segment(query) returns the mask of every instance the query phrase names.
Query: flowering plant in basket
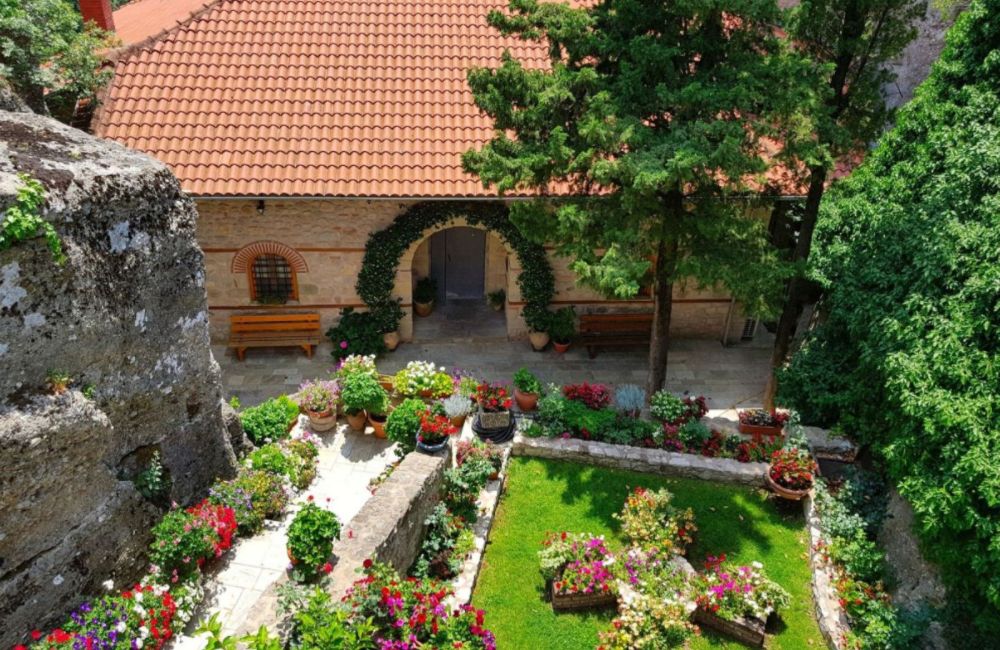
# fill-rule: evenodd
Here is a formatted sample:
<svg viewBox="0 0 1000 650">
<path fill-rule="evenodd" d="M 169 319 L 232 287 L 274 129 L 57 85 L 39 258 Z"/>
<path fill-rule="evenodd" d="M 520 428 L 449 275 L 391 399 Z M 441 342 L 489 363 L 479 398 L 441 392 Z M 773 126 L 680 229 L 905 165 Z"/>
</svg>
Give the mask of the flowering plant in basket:
<svg viewBox="0 0 1000 650">
<path fill-rule="evenodd" d="M 428 410 L 420 414 L 420 428 L 418 434 L 418 440 L 425 445 L 437 445 L 445 441 L 448 437 L 457 433 L 458 429 L 452 425 L 448 417 L 441 415 L 432 415 Z"/>
<path fill-rule="evenodd" d="M 555 592 L 559 594 L 578 594 L 615 593 L 617 588 L 615 578 L 611 570 L 614 559 L 607 547 L 603 536 L 596 536 L 589 534 L 572 534 L 564 532 L 549 534 L 543 542 L 544 549 L 539 553 L 541 571 L 546 580 L 552 580 Z"/>
<path fill-rule="evenodd" d="M 809 490 L 813 485 L 817 464 L 807 451 L 798 449 L 781 449 L 773 452 L 768 472 L 771 479 L 780 486 L 792 490 Z"/>
<path fill-rule="evenodd" d="M 783 427 L 787 422 L 789 418 L 789 413 L 782 411 L 754 408 L 752 409 L 743 409 L 738 412 L 739 423 L 743 425 L 775 427 Z"/>
<path fill-rule="evenodd" d="M 488 412 L 500 412 L 509 410 L 511 405 L 511 398 L 508 388 L 504 385 L 497 383 L 480 383 L 477 388 L 474 399 L 483 411 Z"/>
<path fill-rule="evenodd" d="M 608 387 L 603 384 L 590 384 L 586 382 L 580 384 L 575 384 L 565 385 L 562 390 L 563 394 L 567 399 L 580 402 L 589 408 L 595 410 L 603 409 L 609 405 L 611 401 L 611 393 Z"/>
<path fill-rule="evenodd" d="M 708 557 L 705 565 L 706 571 L 698 576 L 695 585 L 697 606 L 721 618 L 733 621 L 749 618 L 766 621 L 771 613 L 789 604 L 790 596 L 785 590 L 766 576 L 761 563 L 755 561 L 749 566 L 739 566 L 726 562 L 726 556 Z"/>
<path fill-rule="evenodd" d="M 634 545 L 642 547 L 655 547 L 667 553 L 683 554 L 688 546 L 694 541 L 694 534 L 697 530 L 692 509 L 681 509 L 672 505 L 673 495 L 665 489 L 653 491 L 639 486 L 628 496 L 621 512 L 614 515 L 621 523 L 623 536 Z"/>
</svg>

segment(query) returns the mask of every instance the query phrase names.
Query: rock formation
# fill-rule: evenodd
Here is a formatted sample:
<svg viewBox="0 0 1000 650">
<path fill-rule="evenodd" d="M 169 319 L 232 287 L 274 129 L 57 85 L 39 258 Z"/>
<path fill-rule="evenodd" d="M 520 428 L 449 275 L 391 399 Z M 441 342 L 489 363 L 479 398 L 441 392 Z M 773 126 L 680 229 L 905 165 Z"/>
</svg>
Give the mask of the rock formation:
<svg viewBox="0 0 1000 650">
<path fill-rule="evenodd" d="M 163 513 L 159 506 L 139 494 L 133 481 L 157 452 L 170 480 L 168 499 L 184 504 L 199 496 L 216 477 L 233 475 L 236 463 L 230 434 L 223 420 L 219 369 L 209 349 L 203 257 L 195 239 L 195 208 L 166 167 L 155 160 L 34 114 L 0 112 L 0 214 L 13 205 L 27 175 L 43 183 L 47 200 L 40 215 L 57 229 L 67 261 L 58 265 L 42 238 L 24 240 L 0 252 L 0 647 L 8 647 L 26 631 L 60 622 L 84 595 L 99 593 L 103 582 L 111 578 L 120 586 L 142 574 L 149 529 Z M 56 394 L 46 386 L 51 371 L 66 373 L 72 380 L 67 392 Z"/>
</svg>

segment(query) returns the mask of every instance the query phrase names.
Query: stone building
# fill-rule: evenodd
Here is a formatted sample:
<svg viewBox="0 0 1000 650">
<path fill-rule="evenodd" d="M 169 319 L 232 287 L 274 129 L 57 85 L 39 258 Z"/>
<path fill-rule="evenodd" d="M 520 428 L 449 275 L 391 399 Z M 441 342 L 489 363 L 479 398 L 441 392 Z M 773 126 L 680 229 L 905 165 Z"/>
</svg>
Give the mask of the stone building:
<svg viewBox="0 0 1000 650">
<path fill-rule="evenodd" d="M 165 161 L 198 204 L 198 239 L 205 254 L 213 340 L 224 340 L 230 313 L 295 309 L 320 312 L 325 327 L 334 323 L 341 308 L 366 306 L 354 289 L 370 234 L 386 229 L 420 202 L 470 201 L 468 209 L 498 201 L 495 193 L 461 170 L 461 153 L 490 139 L 492 123 L 475 107 L 465 79 L 469 67 L 496 65 L 504 48 L 532 66 L 548 65 L 544 47 L 500 36 L 486 21 L 488 11 L 506 6 L 506 0 L 395 0 L 373 3 L 344 0 L 302 0 L 291 7 L 269 1 L 185 0 L 137 0 L 112 13 L 107 0 L 82 0 L 85 16 L 118 33 L 126 46 L 114 55 L 115 76 L 94 118 L 93 131 Z M 499 287 L 506 290 L 505 328 L 512 338 L 526 333 L 517 281 L 521 262 L 495 233 L 469 227 L 460 219 L 431 228 L 405 253 L 396 271 L 394 290 L 406 313 L 399 327 L 404 341 L 415 335 L 410 306 L 413 282 L 427 274 L 437 279 L 442 299 L 479 299 Z M 672 326 L 674 335 L 733 341 L 754 327 L 724 289 L 703 290 L 677 285 Z M 649 297 L 615 301 L 578 286 L 566 260 L 549 255 L 556 281 L 555 306 L 575 305 L 578 313 L 651 310 Z M 756 216 L 767 219 L 772 211 L 765 205 Z"/>
</svg>

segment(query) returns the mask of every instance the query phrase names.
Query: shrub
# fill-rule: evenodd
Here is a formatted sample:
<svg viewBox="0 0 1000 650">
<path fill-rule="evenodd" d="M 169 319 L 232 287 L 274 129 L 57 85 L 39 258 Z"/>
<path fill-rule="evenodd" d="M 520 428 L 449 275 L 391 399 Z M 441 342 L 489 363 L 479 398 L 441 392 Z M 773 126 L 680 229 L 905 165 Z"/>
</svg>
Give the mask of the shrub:
<svg viewBox="0 0 1000 650">
<path fill-rule="evenodd" d="M 692 419 L 687 421 L 678 429 L 677 433 L 678 437 L 684 445 L 690 449 L 695 450 L 702 448 L 704 444 L 710 440 L 712 433 L 710 429 L 700 421 Z"/>
<path fill-rule="evenodd" d="M 299 406 L 284 394 L 276 398 L 269 399 L 257 406 L 245 409 L 240 415 L 241 424 L 248 438 L 257 446 L 276 441 L 287 437 L 291 426 L 297 421 L 299 414 Z"/>
<path fill-rule="evenodd" d="M 405 400 L 390 413 L 385 424 L 385 431 L 388 439 L 396 443 L 396 454 L 402 457 L 415 449 L 417 433 L 420 429 L 421 415 L 427 412 L 427 406 L 421 399 L 409 398 Z"/>
<path fill-rule="evenodd" d="M 430 277 L 425 277 L 418 280 L 414 286 L 412 295 L 414 302 L 425 303 L 433 302 L 436 298 L 438 285 L 436 280 Z"/>
<path fill-rule="evenodd" d="M 248 464 L 252 469 L 265 471 L 282 476 L 287 477 L 292 485 L 298 489 L 303 489 L 312 483 L 316 475 L 314 464 L 315 452 L 315 447 L 309 443 L 302 441 L 295 441 L 295 447 L 281 445 L 274 443 L 262 447 L 252 452 L 248 458 Z"/>
<path fill-rule="evenodd" d="M 614 425 L 618 414 L 614 411 L 606 408 L 597 410 L 585 406 L 582 402 L 568 401 L 563 410 L 562 416 L 565 427 L 572 435 L 581 437 L 585 439 L 598 438 L 609 428 Z"/>
<path fill-rule="evenodd" d="M 387 351 L 383 338 L 382 325 L 375 316 L 368 312 L 355 312 L 354 308 L 348 307 L 341 310 L 338 324 L 327 331 L 326 335 L 333 343 L 332 356 L 336 359 L 342 359 L 351 355 L 377 355 Z"/>
<path fill-rule="evenodd" d="M 549 317 L 547 330 L 553 341 L 562 344 L 569 344 L 575 336 L 576 332 L 575 319 L 576 321 L 576 315 L 574 307 L 569 306 L 558 309 Z"/>
<path fill-rule="evenodd" d="M 442 500 L 452 514 L 461 518 L 470 523 L 474 523 L 478 518 L 478 498 L 481 491 L 487 484 L 489 475 L 493 472 L 492 465 L 489 461 L 478 458 L 471 458 L 458 467 L 445 471 L 442 489 Z"/>
<path fill-rule="evenodd" d="M 245 507 L 245 499 L 249 498 L 253 516 L 247 522 L 247 526 L 254 526 L 253 530 L 260 529 L 255 524 L 256 519 L 272 518 L 278 518 L 288 505 L 289 496 L 283 476 L 268 472 L 243 468 L 234 480 L 218 484 L 212 489 L 219 495 L 212 500 L 231 507 L 239 513 L 240 507 Z M 242 524 L 241 518 L 237 515 L 237 521 Z"/>
<path fill-rule="evenodd" d="M 379 383 L 377 379 L 368 374 L 357 373 L 346 376 L 342 381 L 340 397 L 345 413 L 353 414 L 363 411 L 378 414 L 384 413 L 387 409 L 388 403 L 388 397 L 386 391 Z"/>
<path fill-rule="evenodd" d="M 167 580 L 175 578 L 184 579 L 196 572 L 204 561 L 215 554 L 215 545 L 221 540 L 210 522 L 197 517 L 189 511 L 176 509 L 167 513 L 152 530 L 152 541 L 150 545 L 149 561 L 158 568 L 158 574 Z"/>
<path fill-rule="evenodd" d="M 621 384 L 616 387 L 614 395 L 614 406 L 620 412 L 627 415 L 637 415 L 645 405 L 646 399 L 646 392 L 644 388 L 634 384 Z"/>
<path fill-rule="evenodd" d="M 516 389 L 522 393 L 531 394 L 539 394 L 542 390 L 542 385 L 538 378 L 529 370 L 525 367 L 521 367 L 515 373 L 513 377 L 513 384 Z"/>
<path fill-rule="evenodd" d="M 586 382 L 580 384 L 572 384 L 564 386 L 562 390 L 564 396 L 569 400 L 582 403 L 588 408 L 596 410 L 606 408 L 610 403 L 611 399 L 611 395 L 607 386 L 603 384 L 590 384 Z"/>
<path fill-rule="evenodd" d="M 619 414 L 614 420 L 598 432 L 599 439 L 612 444 L 637 445 L 650 438 L 661 429 L 657 423 Z"/>
<path fill-rule="evenodd" d="M 318 587 L 313 590 L 300 608 L 292 615 L 291 634 L 293 641 L 291 647 L 301 650 L 323 650 L 328 649 L 349 650 L 371 650 L 375 647 L 372 640 L 377 630 L 371 618 L 365 619 L 354 617 L 350 611 L 337 602 L 322 588 Z M 255 648 L 251 646 L 251 650 L 265 650 Z"/>
<path fill-rule="evenodd" d="M 323 571 L 328 572 L 331 567 L 328 561 L 332 552 L 333 541 L 340 538 L 341 524 L 335 514 L 316 505 L 311 499 L 296 515 L 288 529 L 287 540 L 288 549 L 293 559 L 292 577 L 299 582 L 307 582 L 313 580 Z"/>
<path fill-rule="evenodd" d="M 652 417 L 663 422 L 670 423 L 676 423 L 681 419 L 685 411 L 684 403 L 681 399 L 666 391 L 658 391 L 651 396 L 650 403 L 650 413 Z"/>
<path fill-rule="evenodd" d="M 458 541 L 463 532 L 469 530 L 462 519 L 451 514 L 443 503 L 438 503 L 432 512 L 424 522 L 426 533 L 421 545 L 420 553 L 411 572 L 417 578 L 428 578 L 449 579 L 456 575 L 460 569 L 465 556 L 455 553 Z"/>
<path fill-rule="evenodd" d="M 694 513 L 690 508 L 682 510 L 672 506 L 673 495 L 666 489 L 651 491 L 639 486 L 628 496 L 621 512 L 614 515 L 621 524 L 622 535 L 632 545 L 644 548 L 655 547 L 666 553 L 683 554 L 688 546 L 694 541 L 694 533 L 698 531 L 694 519 Z"/>
</svg>

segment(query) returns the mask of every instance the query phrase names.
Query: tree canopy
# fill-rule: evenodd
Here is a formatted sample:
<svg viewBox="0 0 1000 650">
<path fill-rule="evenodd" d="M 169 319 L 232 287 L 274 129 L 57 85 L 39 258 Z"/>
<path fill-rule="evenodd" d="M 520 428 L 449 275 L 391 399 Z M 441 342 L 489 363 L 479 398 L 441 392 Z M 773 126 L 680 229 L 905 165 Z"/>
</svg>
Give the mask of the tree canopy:
<svg viewBox="0 0 1000 650">
<path fill-rule="evenodd" d="M 0 0 L 0 74 L 34 111 L 46 114 L 53 112 L 63 119 L 78 99 L 93 98 L 98 90 L 110 80 L 111 69 L 102 67 L 101 52 L 116 44 L 117 38 L 91 24 L 85 26 L 73 0 Z"/>
<path fill-rule="evenodd" d="M 499 68 L 470 70 L 469 80 L 477 105 L 494 119 L 495 134 L 487 145 L 464 154 L 463 165 L 501 193 L 534 188 L 540 198 L 512 204 L 511 218 L 529 237 L 555 245 L 558 254 L 572 258 L 571 267 L 582 282 L 610 296 L 629 299 L 653 274 L 655 308 L 648 388 L 659 389 L 664 380 L 673 282 L 684 279 L 703 285 L 725 285 L 754 312 L 767 311 L 780 283 L 777 258 L 767 242 L 764 222 L 746 216 L 746 199 L 774 159 L 763 156 L 762 137 L 788 142 L 812 131 L 808 111 L 817 99 L 807 63 L 789 50 L 775 30 L 781 14 L 774 0 L 691 0 L 683 3 L 646 0 L 606 0 L 585 8 L 526 0 L 511 0 L 509 12 L 492 11 L 488 21 L 503 33 L 545 44 L 550 58 L 546 69 L 529 68 L 506 51 Z M 530 327 L 544 327 L 544 314 L 524 313 Z M 547 200 L 554 192 L 573 198 Z"/>
<path fill-rule="evenodd" d="M 821 325 L 810 333 L 781 380 L 780 394 L 810 421 L 837 424 L 873 448 L 906 499 L 913 505 L 927 550 L 945 569 L 944 576 L 955 587 L 949 595 L 983 634 L 1000 633 L 1000 365 L 1000 59 L 1000 0 L 975 0 L 949 32 L 945 51 L 911 102 L 900 111 L 896 125 L 851 177 L 826 197 L 818 226 L 812 274 L 825 285 Z M 963 647 L 975 645 L 966 626 Z"/>
</svg>

